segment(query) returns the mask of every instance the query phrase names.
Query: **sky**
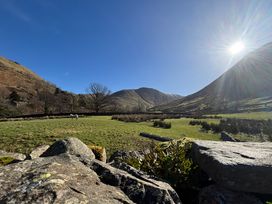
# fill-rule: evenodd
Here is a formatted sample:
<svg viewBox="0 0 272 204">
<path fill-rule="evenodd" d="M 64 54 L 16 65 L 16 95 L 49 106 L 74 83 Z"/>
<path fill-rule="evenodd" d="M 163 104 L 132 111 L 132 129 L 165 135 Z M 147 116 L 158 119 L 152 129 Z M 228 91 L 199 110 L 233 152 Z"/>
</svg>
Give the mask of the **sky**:
<svg viewBox="0 0 272 204">
<path fill-rule="evenodd" d="M 46 80 L 52 82 L 62 89 L 76 93 L 84 93 L 90 82 L 96 82 L 107 86 L 112 92 L 124 89 L 144 87 L 151 87 L 169 93 L 184 95 L 189 95 L 199 90 L 217 78 L 249 52 L 267 43 L 272 41 L 272 0 L 266 0 L 162 0 L 23 0 L 0 0 L 0 56 L 6 57 L 27 67 Z M 228 51 L 229 46 L 238 41 L 242 41 L 246 47 L 243 51 L 233 56 Z"/>
</svg>

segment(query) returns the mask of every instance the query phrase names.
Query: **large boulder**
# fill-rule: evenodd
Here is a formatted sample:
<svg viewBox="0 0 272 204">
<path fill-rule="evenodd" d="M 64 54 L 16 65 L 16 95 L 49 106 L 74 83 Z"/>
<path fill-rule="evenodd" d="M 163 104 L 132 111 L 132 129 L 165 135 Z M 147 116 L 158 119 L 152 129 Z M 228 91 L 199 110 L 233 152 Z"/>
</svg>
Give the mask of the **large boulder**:
<svg viewBox="0 0 272 204">
<path fill-rule="evenodd" d="M 104 184 L 99 178 L 95 172 L 78 161 L 75 156 L 64 154 L 60 156 L 39 158 L 5 166 L 0 168 L 0 203 L 71 203 L 89 203 L 114 204 L 133 203 L 119 188 Z"/>
<path fill-rule="evenodd" d="M 242 143 L 207 141 L 194 141 L 192 145 L 192 155 L 196 163 L 218 184 L 229 189 L 238 191 L 251 192 L 263 194 L 272 194 L 272 143 L 267 142 L 263 143 L 246 142 Z"/>
<path fill-rule="evenodd" d="M 67 153 L 73 155 L 83 155 L 90 158 L 91 159 L 95 159 L 95 156 L 91 149 L 87 148 L 89 147 L 83 143 L 83 142 L 76 138 L 69 138 L 65 139 L 57 141 L 46 150 L 41 156 L 41 157 L 45 157 L 58 155 L 63 153 Z"/>
<path fill-rule="evenodd" d="M 133 202 L 141 204 L 143 203 L 154 204 L 160 203 L 165 204 L 180 204 L 181 202 L 178 195 L 172 187 L 167 183 L 157 180 L 152 179 L 142 172 L 139 171 L 130 166 L 121 163 L 117 163 L 117 168 L 97 160 L 93 160 L 90 164 L 90 168 L 92 168 L 99 176 L 102 181 L 106 184 L 118 187 L 130 198 Z"/>
<path fill-rule="evenodd" d="M 169 184 L 149 177 L 143 173 L 125 164 L 120 163 L 115 167 L 95 159 L 90 149 L 80 141 L 74 138 L 57 141 L 44 152 L 42 157 L 31 160 L 26 160 L 18 163 L 6 165 L 0 169 L 0 203 L 99 203 L 103 204 L 112 203 L 127 203 L 137 203 L 141 204 L 148 203 L 163 203 L 168 204 L 181 203 L 177 194 Z"/>
<path fill-rule="evenodd" d="M 259 199 L 254 196 L 247 193 L 239 192 L 232 191 L 221 187 L 216 185 L 211 185 L 202 189 L 199 195 L 199 204 L 262 204 L 262 203 Z"/>
<path fill-rule="evenodd" d="M 26 157 L 29 159 L 34 159 L 39 157 L 51 146 L 47 145 L 42 145 L 37 147 Z"/>
<path fill-rule="evenodd" d="M 238 140 L 233 137 L 228 133 L 224 131 L 222 133 L 221 131 L 220 138 L 222 141 L 236 142 L 239 142 L 239 140 Z"/>
</svg>

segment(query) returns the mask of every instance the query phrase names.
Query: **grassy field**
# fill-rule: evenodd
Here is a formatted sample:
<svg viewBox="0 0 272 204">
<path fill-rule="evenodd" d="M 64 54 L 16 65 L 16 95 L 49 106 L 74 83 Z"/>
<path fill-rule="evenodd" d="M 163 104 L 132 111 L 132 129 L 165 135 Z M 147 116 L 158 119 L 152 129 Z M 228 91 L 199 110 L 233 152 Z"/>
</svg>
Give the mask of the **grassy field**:
<svg viewBox="0 0 272 204">
<path fill-rule="evenodd" d="M 124 150 L 141 149 L 145 148 L 150 142 L 150 140 L 139 136 L 139 132 L 145 132 L 162 136 L 165 136 L 177 139 L 179 138 L 186 137 L 208 140 L 219 140 L 219 135 L 209 133 L 201 132 L 199 126 L 189 126 L 188 124 L 191 119 L 174 119 L 166 120 L 172 123 L 172 129 L 153 128 L 151 122 L 133 123 L 127 123 L 113 120 L 108 116 L 92 116 L 94 117 L 79 118 L 78 120 L 69 118 L 59 119 L 38 120 L 1 122 L 0 125 L 0 149 L 4 150 L 24 153 L 28 153 L 35 147 L 42 144 L 50 144 L 56 140 L 67 137 L 77 137 L 87 144 L 93 144 L 106 147 L 108 155 L 117 150 L 124 149 Z M 208 120 L 211 122 L 216 122 L 216 120 Z"/>
<path fill-rule="evenodd" d="M 231 118 L 248 119 L 252 119 L 261 120 L 272 119 L 272 112 L 252 112 L 248 113 L 241 113 L 225 114 L 220 114 L 216 116 L 220 116 L 224 118 Z"/>
</svg>

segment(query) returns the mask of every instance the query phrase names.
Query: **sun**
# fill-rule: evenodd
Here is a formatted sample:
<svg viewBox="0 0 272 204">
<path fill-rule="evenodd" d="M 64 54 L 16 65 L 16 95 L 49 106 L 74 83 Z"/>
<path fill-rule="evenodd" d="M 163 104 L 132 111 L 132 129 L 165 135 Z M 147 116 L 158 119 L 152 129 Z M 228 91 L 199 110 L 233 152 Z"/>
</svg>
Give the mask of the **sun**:
<svg viewBox="0 0 272 204">
<path fill-rule="evenodd" d="M 228 52 L 232 55 L 235 55 L 243 51 L 245 47 L 244 43 L 242 41 L 238 41 L 234 43 L 228 48 Z"/>
</svg>

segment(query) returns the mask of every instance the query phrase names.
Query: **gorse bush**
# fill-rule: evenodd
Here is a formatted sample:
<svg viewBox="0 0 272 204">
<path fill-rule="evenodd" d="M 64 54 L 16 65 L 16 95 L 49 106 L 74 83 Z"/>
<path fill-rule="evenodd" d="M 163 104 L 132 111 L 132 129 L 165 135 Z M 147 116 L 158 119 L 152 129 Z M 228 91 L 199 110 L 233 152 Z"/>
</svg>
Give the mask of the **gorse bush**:
<svg viewBox="0 0 272 204">
<path fill-rule="evenodd" d="M 194 177 L 195 173 L 199 170 L 196 164 L 194 164 L 190 156 L 191 145 L 191 141 L 187 139 L 183 139 L 175 141 L 163 143 L 157 145 L 154 143 L 151 145 L 149 153 L 145 154 L 143 160 L 138 160 L 134 158 L 130 158 L 127 160 L 125 162 L 132 166 L 149 174 L 163 179 L 168 181 L 172 186 L 177 187 L 191 187 L 195 185 L 193 183 L 195 179 Z"/>
<path fill-rule="evenodd" d="M 197 120 L 193 120 L 189 122 L 189 125 L 195 126 L 196 125 L 201 125 L 202 123 L 202 121 Z"/>
<path fill-rule="evenodd" d="M 171 127 L 171 123 L 170 122 L 158 121 L 154 121 L 153 123 L 153 127 L 158 127 L 168 129 L 172 128 Z"/>
<path fill-rule="evenodd" d="M 234 134 L 242 133 L 254 135 L 260 134 L 264 134 L 270 136 L 272 136 L 272 121 L 271 119 L 265 120 L 259 120 L 241 119 L 229 118 L 227 119 L 222 119 L 219 124 L 213 124 L 215 123 L 208 124 L 207 122 L 203 121 L 194 120 L 189 122 L 189 125 L 201 125 L 202 130 L 208 131 L 210 130 L 214 132 L 215 133 L 219 133 L 223 131 Z"/>
<path fill-rule="evenodd" d="M 125 115 L 116 115 L 112 116 L 112 120 L 116 120 L 126 122 L 142 122 L 154 120 L 158 119 L 161 120 L 173 118 L 178 118 L 182 117 L 178 114 L 175 115 L 171 114 L 172 115 L 166 114 L 129 114 Z"/>
<path fill-rule="evenodd" d="M 175 141 L 162 143 L 158 144 L 153 143 L 150 148 L 150 151 L 144 155 L 144 159 L 129 158 L 123 161 L 134 167 L 149 174 L 168 182 L 177 192 L 181 198 L 184 203 L 197 203 L 197 195 L 200 189 L 208 183 L 208 178 L 193 161 L 191 157 L 191 150 L 192 144 L 190 140 L 184 138 L 184 139 Z"/>
</svg>

